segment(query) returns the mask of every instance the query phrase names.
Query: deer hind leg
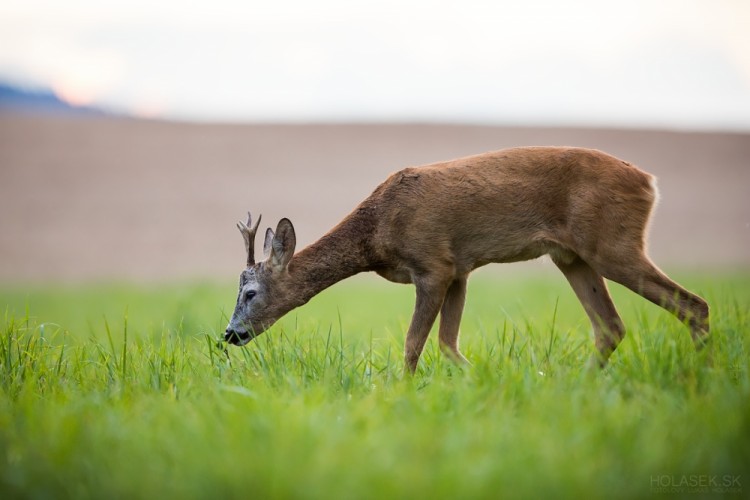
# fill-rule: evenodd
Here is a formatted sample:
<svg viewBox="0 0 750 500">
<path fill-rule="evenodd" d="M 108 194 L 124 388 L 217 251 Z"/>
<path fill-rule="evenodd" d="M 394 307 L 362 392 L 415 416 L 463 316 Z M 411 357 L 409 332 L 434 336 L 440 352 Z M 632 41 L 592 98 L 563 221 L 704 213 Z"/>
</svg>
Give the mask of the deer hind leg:
<svg viewBox="0 0 750 500">
<path fill-rule="evenodd" d="M 462 355 L 459 349 L 459 328 L 465 301 L 467 281 L 467 277 L 460 277 L 453 281 L 447 290 L 440 314 L 439 337 L 440 343 L 442 350 L 450 359 L 458 364 L 468 364 L 468 360 Z"/>
<path fill-rule="evenodd" d="M 552 259 L 565 276 L 584 308 L 592 324 L 597 352 L 590 360 L 590 366 L 597 367 L 604 367 L 612 353 L 617 347 L 624 336 L 625 330 L 623 323 L 615 307 L 603 278 L 577 255 L 570 263 L 557 259 Z"/>
<path fill-rule="evenodd" d="M 673 281 L 654 265 L 645 254 L 641 253 L 631 262 L 607 263 L 599 262 L 598 269 L 605 277 L 623 285 L 673 314 L 682 322 L 689 326 L 693 342 L 698 349 L 702 348 L 709 339 L 709 307 L 706 301 L 699 296 L 688 291 Z"/>
<path fill-rule="evenodd" d="M 419 359 L 432 326 L 443 303 L 448 286 L 444 281 L 425 277 L 413 280 L 416 287 L 416 301 L 415 308 L 406 338 L 405 347 L 405 368 L 407 373 L 414 373 Z"/>
</svg>

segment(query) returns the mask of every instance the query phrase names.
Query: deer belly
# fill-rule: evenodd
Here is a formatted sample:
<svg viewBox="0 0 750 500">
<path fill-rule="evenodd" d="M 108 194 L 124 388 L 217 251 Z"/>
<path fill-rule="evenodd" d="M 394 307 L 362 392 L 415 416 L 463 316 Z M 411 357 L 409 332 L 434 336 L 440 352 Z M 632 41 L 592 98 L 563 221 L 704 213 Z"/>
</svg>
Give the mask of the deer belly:
<svg viewBox="0 0 750 500">
<path fill-rule="evenodd" d="M 392 282 L 406 284 L 412 283 L 411 273 L 408 269 L 404 268 L 380 268 L 376 270 L 377 274 L 386 279 Z"/>
</svg>

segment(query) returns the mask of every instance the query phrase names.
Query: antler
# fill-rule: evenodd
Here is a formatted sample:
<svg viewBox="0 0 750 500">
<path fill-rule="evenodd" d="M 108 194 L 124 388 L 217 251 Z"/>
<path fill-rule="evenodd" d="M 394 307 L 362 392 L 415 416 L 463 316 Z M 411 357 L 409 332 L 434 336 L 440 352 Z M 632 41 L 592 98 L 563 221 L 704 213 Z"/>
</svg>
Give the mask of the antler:
<svg viewBox="0 0 750 500">
<path fill-rule="evenodd" d="M 248 218 L 246 223 L 238 222 L 237 226 L 243 236 L 247 253 L 247 267 L 251 267 L 255 264 L 254 253 L 254 239 L 262 216 L 259 216 L 254 226 L 251 227 L 251 215 L 248 211 Z"/>
</svg>

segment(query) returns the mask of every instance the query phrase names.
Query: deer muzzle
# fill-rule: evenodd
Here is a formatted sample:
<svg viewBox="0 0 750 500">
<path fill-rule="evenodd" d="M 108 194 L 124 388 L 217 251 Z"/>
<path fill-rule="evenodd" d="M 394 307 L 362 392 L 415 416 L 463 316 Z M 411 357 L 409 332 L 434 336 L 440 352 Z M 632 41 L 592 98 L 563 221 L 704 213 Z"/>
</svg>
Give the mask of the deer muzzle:
<svg viewBox="0 0 750 500">
<path fill-rule="evenodd" d="M 225 332 L 224 339 L 227 343 L 238 346 L 246 345 L 253 337 L 249 332 L 245 331 L 241 331 L 235 330 L 230 327 L 228 327 Z"/>
</svg>

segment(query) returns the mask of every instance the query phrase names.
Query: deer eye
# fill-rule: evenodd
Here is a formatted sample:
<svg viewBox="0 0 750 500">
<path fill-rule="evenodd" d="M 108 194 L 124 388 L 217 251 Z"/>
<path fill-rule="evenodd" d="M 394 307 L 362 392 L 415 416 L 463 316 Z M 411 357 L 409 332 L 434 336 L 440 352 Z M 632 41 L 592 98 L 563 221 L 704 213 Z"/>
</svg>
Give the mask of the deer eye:
<svg viewBox="0 0 750 500">
<path fill-rule="evenodd" d="M 249 301 L 248 302 L 253 299 L 256 295 L 256 292 L 252 290 L 250 290 L 245 293 L 245 301 Z"/>
</svg>

